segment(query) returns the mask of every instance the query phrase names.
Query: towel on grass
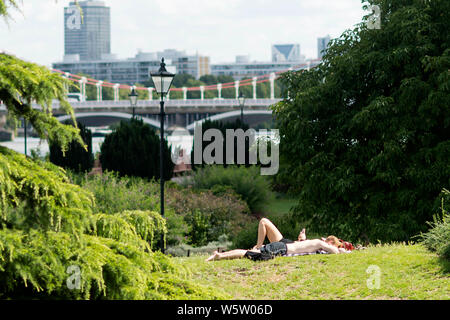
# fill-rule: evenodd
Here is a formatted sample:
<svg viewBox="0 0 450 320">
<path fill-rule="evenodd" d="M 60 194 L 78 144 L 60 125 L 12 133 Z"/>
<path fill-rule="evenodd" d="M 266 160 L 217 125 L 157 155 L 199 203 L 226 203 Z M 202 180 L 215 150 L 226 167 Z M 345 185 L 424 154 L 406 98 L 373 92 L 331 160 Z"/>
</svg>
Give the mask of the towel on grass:
<svg viewBox="0 0 450 320">
<path fill-rule="evenodd" d="M 301 256 L 306 255 L 323 254 L 330 254 L 327 251 L 323 250 L 317 250 L 316 252 L 306 253 L 301 253 L 289 254 L 283 255 L 284 257 Z M 340 253 L 349 253 L 353 252 L 350 250 L 349 250 Z"/>
</svg>

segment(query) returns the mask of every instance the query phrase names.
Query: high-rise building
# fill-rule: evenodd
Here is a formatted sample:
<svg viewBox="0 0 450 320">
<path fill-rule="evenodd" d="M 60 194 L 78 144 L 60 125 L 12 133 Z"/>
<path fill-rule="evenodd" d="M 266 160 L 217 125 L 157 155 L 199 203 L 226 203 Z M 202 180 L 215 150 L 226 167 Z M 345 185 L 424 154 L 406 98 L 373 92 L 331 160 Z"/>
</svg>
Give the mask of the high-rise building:
<svg viewBox="0 0 450 320">
<path fill-rule="evenodd" d="M 326 51 L 326 49 L 330 40 L 330 36 L 328 35 L 324 37 L 320 37 L 317 39 L 317 43 L 318 57 L 321 60 Z"/>
<path fill-rule="evenodd" d="M 272 45 L 272 62 L 297 62 L 304 61 L 304 56 L 301 55 L 300 50 L 300 44 L 275 44 L 277 45 Z"/>
<path fill-rule="evenodd" d="M 85 1 L 79 1 L 78 3 L 81 8 L 81 13 L 75 2 L 71 2 L 68 7 L 64 7 L 64 18 L 65 54 L 69 60 L 101 60 L 102 56 L 111 54 L 111 37 L 110 8 L 106 6 L 104 1 L 90 0 Z"/>
</svg>

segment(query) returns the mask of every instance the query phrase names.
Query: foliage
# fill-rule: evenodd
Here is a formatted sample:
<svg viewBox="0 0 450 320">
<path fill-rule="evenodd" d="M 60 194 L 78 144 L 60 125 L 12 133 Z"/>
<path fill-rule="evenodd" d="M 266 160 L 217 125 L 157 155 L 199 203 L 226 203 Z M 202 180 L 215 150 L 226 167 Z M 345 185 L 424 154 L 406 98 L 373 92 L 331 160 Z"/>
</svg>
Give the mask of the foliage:
<svg viewBox="0 0 450 320">
<path fill-rule="evenodd" d="M 266 176 L 259 175 L 261 174 L 258 166 L 245 167 L 229 166 L 225 168 L 221 166 L 211 165 L 202 169 L 198 169 L 193 175 L 193 187 L 197 189 L 209 189 L 218 192 L 222 190 L 221 187 L 226 187 L 230 188 L 246 202 L 251 212 L 254 213 L 261 210 L 264 205 L 268 203 L 273 196 L 273 195 L 270 189 L 270 183 Z"/>
<path fill-rule="evenodd" d="M 450 202 L 450 193 L 448 190 L 444 189 L 442 193 L 441 216 L 433 216 L 433 222 L 428 224 L 432 227 L 428 232 L 420 235 L 421 241 L 428 249 L 435 252 L 446 259 L 450 260 L 450 213 L 445 209 L 444 204 Z"/>
<path fill-rule="evenodd" d="M 66 151 L 69 143 L 74 140 L 84 147 L 84 143 L 78 133 L 80 131 L 75 127 L 61 124 L 56 118 L 52 116 L 52 106 L 53 100 L 59 101 L 60 109 L 74 118 L 73 110 L 66 99 L 66 92 L 65 87 L 68 83 L 68 80 L 63 79 L 60 75 L 53 73 L 45 67 L 20 60 L 10 55 L 0 53 L 0 99 L 5 105 L 7 109 L 9 117 L 13 119 L 12 123 L 16 123 L 22 117 L 29 121 L 40 138 L 49 140 L 60 146 L 63 152 Z M 41 106 L 42 110 L 33 109 L 31 104 L 35 102 Z"/>
<path fill-rule="evenodd" d="M 78 172 L 82 172 L 89 171 L 93 168 L 94 158 L 92 151 L 92 131 L 88 129 L 81 123 L 79 121 L 77 125 L 80 130 L 80 135 L 83 140 L 85 145 L 87 146 L 87 150 L 81 146 L 77 143 L 73 141 L 69 144 L 68 150 L 67 150 L 64 155 L 61 151 L 59 146 L 52 143 L 51 142 L 49 146 L 50 152 L 49 160 L 53 163 L 66 169 L 70 169 Z"/>
<path fill-rule="evenodd" d="M 167 203 L 168 207 L 173 208 L 176 214 L 182 216 L 188 227 L 186 234 L 188 243 L 197 246 L 202 246 L 210 242 L 218 240 L 221 235 L 226 235 L 232 238 L 252 220 L 247 214 L 249 211 L 247 204 L 243 201 L 231 189 L 223 190 L 218 194 L 215 194 L 210 190 L 199 191 L 190 189 L 177 189 L 173 188 L 168 190 L 167 195 Z"/>
<path fill-rule="evenodd" d="M 249 211 L 245 202 L 240 200 L 238 196 L 228 189 L 223 191 L 216 195 L 211 191 L 199 191 L 179 187 L 171 183 L 165 183 L 165 196 L 166 204 L 165 209 L 166 227 L 168 231 L 166 238 L 168 248 L 177 246 L 184 242 L 197 246 L 216 240 L 223 234 L 233 237 L 247 224 L 250 218 L 245 214 Z M 160 211 L 159 183 L 135 177 L 119 177 L 117 173 L 105 171 L 102 175 L 86 175 L 72 174 L 71 178 L 85 190 L 91 191 L 96 200 L 96 207 L 92 210 L 96 213 L 107 212 L 119 212 L 131 210 L 137 210 Z M 160 237 L 160 233 L 154 235 L 155 240 Z"/>
<path fill-rule="evenodd" d="M 152 128 L 141 120 L 135 119 L 128 121 L 121 121 L 119 126 L 114 129 L 112 133 L 107 135 L 101 147 L 100 161 L 104 170 L 115 171 L 122 175 L 134 176 L 146 178 L 150 179 L 155 178 L 159 179 L 160 175 L 160 138 Z M 163 152 L 164 154 L 164 180 L 171 180 L 174 164 L 171 159 L 171 152 L 166 140 L 164 142 Z"/>
<path fill-rule="evenodd" d="M 206 299 L 222 297 L 211 290 L 194 284 L 186 279 L 190 274 L 188 270 L 161 253 L 150 250 L 156 234 L 167 233 L 165 221 L 157 212 L 151 211 L 129 210 L 118 212 L 96 213 L 94 198 L 90 192 L 70 183 L 62 169 L 46 162 L 34 162 L 22 155 L 0 146 L 0 197 L 1 201 L 0 242 L 0 299 L 14 298 L 27 299 L 33 298 L 48 299 Z M 79 287 L 70 289 L 71 269 L 73 265 L 81 271 Z"/>
<path fill-rule="evenodd" d="M 205 147 L 206 148 L 211 142 L 203 140 L 204 133 L 210 129 L 218 129 L 221 133 L 224 138 L 223 141 L 223 166 L 227 167 L 225 155 L 226 155 L 226 147 L 227 143 L 226 134 L 226 130 L 230 129 L 234 130 L 241 129 L 245 132 L 249 129 L 249 126 L 238 119 L 234 122 L 228 122 L 214 121 L 207 119 L 202 124 L 202 131 L 201 135 L 202 139 L 201 144 L 201 153 L 203 157 Z M 249 137 L 246 136 L 244 149 L 245 155 L 245 165 L 249 167 L 249 151 L 251 147 Z M 191 152 L 191 165 L 194 170 L 200 167 L 204 167 L 206 165 L 204 163 L 200 164 L 195 164 L 195 151 L 194 153 L 195 140 Z M 234 163 L 238 162 L 238 156 L 237 152 L 238 148 L 238 143 L 237 138 L 234 138 L 233 144 L 234 148 Z M 214 156 L 215 152 L 211 155 Z"/>
<path fill-rule="evenodd" d="M 449 36 L 450 2 L 443 0 L 428 1 L 408 0 L 368 1 L 381 7 L 381 29 L 369 30 L 364 22 L 345 32 L 337 39 L 332 40 L 322 64 L 310 71 L 286 73 L 282 78 L 289 88 L 290 96 L 273 107 L 281 135 L 280 154 L 286 165 L 285 172 L 293 177 L 292 187 L 296 189 L 299 201 L 295 213 L 299 219 L 308 219 L 313 230 L 321 233 L 328 232 L 349 239 L 365 238 L 371 241 L 406 240 L 424 230 L 435 208 L 435 200 L 442 188 L 449 188 L 450 166 L 448 160 L 450 156 L 450 115 L 448 105 L 450 98 L 450 40 Z"/>
</svg>

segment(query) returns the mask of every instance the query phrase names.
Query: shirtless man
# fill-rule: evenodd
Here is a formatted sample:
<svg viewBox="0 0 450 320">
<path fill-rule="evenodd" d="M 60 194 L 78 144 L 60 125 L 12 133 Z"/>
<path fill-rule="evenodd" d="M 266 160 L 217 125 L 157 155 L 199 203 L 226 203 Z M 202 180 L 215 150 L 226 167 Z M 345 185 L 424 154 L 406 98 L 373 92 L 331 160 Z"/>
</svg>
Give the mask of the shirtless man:
<svg viewBox="0 0 450 320">
<path fill-rule="evenodd" d="M 229 259 L 237 259 L 245 257 L 255 261 L 260 260 L 265 260 L 264 256 L 266 255 L 269 259 L 275 256 L 280 255 L 292 254 L 309 253 L 315 252 L 319 250 L 324 250 L 329 253 L 337 254 L 341 252 L 337 247 L 326 242 L 320 239 L 296 241 L 291 243 L 277 242 L 273 242 L 258 249 L 245 250 L 243 249 L 237 249 L 225 252 L 219 252 L 215 251 L 206 261 Z"/>
<path fill-rule="evenodd" d="M 324 250 L 327 252 L 336 254 L 344 251 L 338 248 L 341 243 L 333 241 L 336 237 L 331 236 L 326 239 L 320 239 L 306 240 L 305 228 L 299 234 L 297 241 L 294 241 L 284 238 L 280 232 L 269 219 L 264 218 L 260 220 L 258 228 L 258 236 L 257 243 L 251 250 L 237 249 L 225 252 L 219 252 L 215 251 L 206 261 L 226 259 L 236 259 L 245 257 L 254 260 L 266 260 L 278 255 L 309 253 L 315 252 L 319 250 Z M 263 245 L 266 235 L 270 242 L 268 245 Z"/>
</svg>

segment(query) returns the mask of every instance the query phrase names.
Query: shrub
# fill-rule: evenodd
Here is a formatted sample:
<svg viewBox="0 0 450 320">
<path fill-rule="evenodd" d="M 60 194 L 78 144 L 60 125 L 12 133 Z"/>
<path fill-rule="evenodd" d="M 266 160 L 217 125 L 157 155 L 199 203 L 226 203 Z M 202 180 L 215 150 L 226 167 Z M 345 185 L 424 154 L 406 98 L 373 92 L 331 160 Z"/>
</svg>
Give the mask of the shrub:
<svg viewBox="0 0 450 320">
<path fill-rule="evenodd" d="M 67 151 L 63 154 L 60 146 L 56 143 L 50 141 L 49 149 L 50 151 L 50 161 L 54 164 L 60 166 L 64 168 L 73 170 L 79 172 L 89 171 L 92 169 L 94 161 L 94 157 L 92 153 L 92 135 L 91 131 L 78 121 L 78 127 L 80 130 L 80 135 L 87 147 L 86 151 L 78 142 L 74 141 L 70 143 Z M 67 120 L 64 124 L 68 125 L 71 123 Z"/>
<path fill-rule="evenodd" d="M 167 203 L 168 207 L 173 208 L 176 214 L 183 216 L 184 219 L 188 226 L 187 237 L 186 242 L 194 246 L 203 246 L 209 242 L 217 241 L 221 235 L 226 235 L 232 238 L 253 219 L 247 214 L 249 211 L 247 204 L 243 201 L 231 190 L 224 191 L 220 195 L 216 195 L 210 190 L 200 191 L 187 188 L 185 189 L 168 189 L 167 196 Z"/>
<path fill-rule="evenodd" d="M 198 191 L 181 187 L 168 181 L 165 187 L 165 215 L 168 232 L 166 238 L 167 246 L 176 246 L 186 242 L 196 246 L 203 245 L 208 242 L 217 240 L 220 235 L 225 234 L 233 236 L 241 229 L 250 218 L 246 215 L 249 211 L 248 206 L 230 189 L 223 189 L 216 195 L 209 191 Z M 119 212 L 127 210 L 139 210 L 160 211 L 160 187 L 158 183 L 135 177 L 120 177 L 117 173 L 106 171 L 101 175 L 92 176 L 72 174 L 71 178 L 94 195 L 96 202 L 95 213 L 108 212 Z"/>
<path fill-rule="evenodd" d="M 141 120 L 132 119 L 129 121 L 121 121 L 119 126 L 114 129 L 112 133 L 106 136 L 101 148 L 100 161 L 104 170 L 115 171 L 121 175 L 134 176 L 150 179 L 154 178 L 159 179 L 160 175 L 160 138 L 152 128 Z M 166 140 L 164 142 L 163 152 L 164 154 L 164 179 L 169 181 L 172 176 L 174 165 L 171 158 L 171 152 Z"/>
<path fill-rule="evenodd" d="M 421 241 L 429 250 L 435 252 L 439 255 L 445 258 L 450 260 L 450 213 L 444 208 L 444 203 L 448 203 L 450 199 L 450 192 L 445 189 L 442 192 L 441 212 L 441 216 L 434 216 L 433 222 L 428 224 L 432 227 L 428 232 L 420 235 Z"/>
<path fill-rule="evenodd" d="M 257 166 L 245 167 L 229 166 L 225 168 L 221 166 L 211 165 L 196 171 L 193 175 L 193 187 L 197 189 L 203 189 L 220 190 L 220 186 L 230 188 L 244 200 L 247 204 L 252 213 L 254 213 L 262 209 L 265 204 L 273 197 L 273 195 L 270 189 L 270 182 L 266 176 L 261 176 Z"/>
</svg>

